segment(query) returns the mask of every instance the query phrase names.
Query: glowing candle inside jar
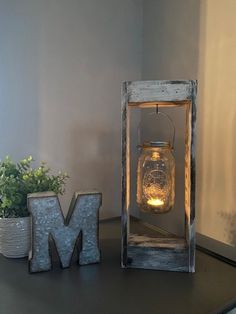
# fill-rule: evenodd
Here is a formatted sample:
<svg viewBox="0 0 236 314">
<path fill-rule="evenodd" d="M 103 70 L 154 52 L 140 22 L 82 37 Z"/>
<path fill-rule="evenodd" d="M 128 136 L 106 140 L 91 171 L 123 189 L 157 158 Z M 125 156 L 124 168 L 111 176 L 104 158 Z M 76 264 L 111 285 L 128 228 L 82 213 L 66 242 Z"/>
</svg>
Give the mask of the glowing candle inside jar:
<svg viewBox="0 0 236 314">
<path fill-rule="evenodd" d="M 163 205 L 164 203 L 162 200 L 153 198 L 151 200 L 150 198 L 147 202 L 147 204 L 153 206 L 158 207 Z"/>
</svg>

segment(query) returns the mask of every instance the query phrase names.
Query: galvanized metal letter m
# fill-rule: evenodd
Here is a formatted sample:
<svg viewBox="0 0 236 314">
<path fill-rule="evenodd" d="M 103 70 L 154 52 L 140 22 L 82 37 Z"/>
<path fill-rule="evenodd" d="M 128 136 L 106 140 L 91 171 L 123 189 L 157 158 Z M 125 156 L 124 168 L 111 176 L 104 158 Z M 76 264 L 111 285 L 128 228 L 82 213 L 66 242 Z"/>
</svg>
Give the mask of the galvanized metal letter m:
<svg viewBox="0 0 236 314">
<path fill-rule="evenodd" d="M 62 268 L 66 268 L 70 266 L 71 260 L 78 238 L 82 233 L 82 248 L 79 254 L 79 264 L 83 265 L 100 262 L 100 252 L 98 246 L 98 214 L 102 199 L 101 193 L 92 191 L 94 192 L 75 192 L 67 215 L 65 219 L 56 193 L 51 192 L 36 193 L 28 195 L 28 209 L 32 217 L 32 238 L 31 249 L 29 257 L 29 271 L 32 273 L 50 270 L 52 266 L 50 251 L 49 239 L 52 238 L 55 243 Z"/>
</svg>

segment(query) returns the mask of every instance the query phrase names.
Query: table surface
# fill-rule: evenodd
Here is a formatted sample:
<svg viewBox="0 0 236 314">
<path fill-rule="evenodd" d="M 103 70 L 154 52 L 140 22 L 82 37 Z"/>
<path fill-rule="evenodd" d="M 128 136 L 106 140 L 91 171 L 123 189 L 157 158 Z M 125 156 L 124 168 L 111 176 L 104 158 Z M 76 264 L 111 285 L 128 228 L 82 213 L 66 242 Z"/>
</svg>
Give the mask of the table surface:
<svg viewBox="0 0 236 314">
<path fill-rule="evenodd" d="M 191 314 L 220 313 L 236 300 L 236 268 L 199 251 L 196 254 L 196 274 L 130 269 L 120 269 L 120 225 L 118 220 L 100 222 L 100 246 L 102 254 L 102 261 L 99 265 L 79 266 L 75 263 L 69 269 L 61 270 L 57 261 L 52 271 L 43 273 L 33 274 L 28 273 L 26 259 L 10 259 L 0 256 L 0 314 L 6 314 L 89 314 L 150 314 L 154 313 L 165 314 Z"/>
</svg>

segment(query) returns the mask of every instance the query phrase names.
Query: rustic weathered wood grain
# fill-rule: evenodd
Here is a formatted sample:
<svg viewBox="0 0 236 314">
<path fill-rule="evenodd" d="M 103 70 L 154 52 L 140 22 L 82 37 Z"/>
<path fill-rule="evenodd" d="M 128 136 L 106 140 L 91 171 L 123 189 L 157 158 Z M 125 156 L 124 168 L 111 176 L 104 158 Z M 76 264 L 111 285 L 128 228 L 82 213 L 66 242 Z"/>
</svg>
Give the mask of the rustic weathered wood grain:
<svg viewBox="0 0 236 314">
<path fill-rule="evenodd" d="M 195 139 L 196 117 L 196 98 L 197 86 L 195 81 L 191 81 L 192 91 L 191 101 L 187 104 L 186 117 L 186 126 L 185 149 L 185 225 L 186 239 L 188 243 L 189 251 L 189 272 L 195 272 Z"/>
<path fill-rule="evenodd" d="M 197 82 L 195 81 L 191 81 L 192 88 L 191 99 L 191 130 L 190 128 L 191 134 L 191 147 L 190 156 L 191 160 L 190 171 L 190 217 L 189 240 L 189 272 L 195 272 L 195 248 L 196 244 L 195 225 L 195 205 L 196 183 L 196 115 L 197 111 L 196 108 L 197 86 Z"/>
<path fill-rule="evenodd" d="M 180 107 L 184 106 L 189 102 L 187 101 L 173 101 L 175 102 L 169 101 L 149 101 L 151 102 L 146 101 L 144 102 L 130 102 L 129 101 L 128 106 L 132 108 L 136 107 L 141 108 L 156 108 L 157 104 L 160 107 Z"/>
<path fill-rule="evenodd" d="M 143 247 L 128 245 L 128 262 L 127 267 L 132 268 L 154 269 L 170 271 L 174 271 L 187 272 L 189 271 L 188 254 L 188 249 L 180 249 L 170 248 L 172 249 L 164 248 Z"/>
<path fill-rule="evenodd" d="M 191 100 L 192 94 L 192 87 L 189 81 L 136 81 L 132 82 L 127 82 L 127 89 L 129 100 L 129 102 L 136 102 L 165 101 L 182 101 L 187 99 Z"/>
<path fill-rule="evenodd" d="M 162 237 L 162 238 L 151 237 L 146 235 L 130 234 L 128 240 L 129 246 L 149 247 L 156 248 L 169 248 L 184 249 L 187 247 L 187 243 L 185 238 L 184 238 Z"/>
<path fill-rule="evenodd" d="M 194 223 L 195 217 L 195 141 L 196 115 L 196 104 L 197 82 L 191 80 L 187 81 L 146 81 L 124 82 L 122 90 L 122 267 L 132 267 L 152 269 L 160 269 L 164 270 L 194 272 L 195 270 L 195 227 Z M 185 239 L 168 238 L 152 239 L 148 237 L 137 235 L 129 235 L 129 210 L 130 188 L 130 156 L 129 113 L 134 107 L 145 108 L 155 107 L 156 105 L 163 106 L 186 106 L 186 129 L 185 152 Z"/>
<path fill-rule="evenodd" d="M 129 178 L 127 178 L 127 171 L 129 175 L 129 168 L 127 170 L 127 163 L 129 167 L 129 160 L 127 160 L 127 145 L 127 131 L 127 121 L 128 101 L 127 84 L 125 81 L 122 86 L 122 118 L 121 116 L 122 122 L 122 177 L 122 211 L 121 220 L 122 230 L 122 234 L 121 261 L 121 265 L 122 267 L 126 267 L 127 263 L 127 231 L 128 223 L 127 225 L 128 215 L 128 193 L 129 189 L 127 185 L 127 180 L 129 180 Z M 128 184 L 129 186 L 129 181 Z"/>
</svg>

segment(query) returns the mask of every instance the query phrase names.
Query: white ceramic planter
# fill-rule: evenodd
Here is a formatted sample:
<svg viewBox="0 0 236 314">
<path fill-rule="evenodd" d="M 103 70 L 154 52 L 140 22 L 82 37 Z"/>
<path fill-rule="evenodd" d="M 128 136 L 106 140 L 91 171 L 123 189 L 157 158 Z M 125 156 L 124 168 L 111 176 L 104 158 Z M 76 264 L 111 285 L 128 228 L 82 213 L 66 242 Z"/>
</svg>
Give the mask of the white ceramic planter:
<svg viewBox="0 0 236 314">
<path fill-rule="evenodd" d="M 7 257 L 12 258 L 19 258 L 23 257 L 28 256 L 30 247 L 31 227 L 31 221 L 30 217 L 22 217 L 18 218 L 0 218 L 0 253 Z"/>
</svg>

